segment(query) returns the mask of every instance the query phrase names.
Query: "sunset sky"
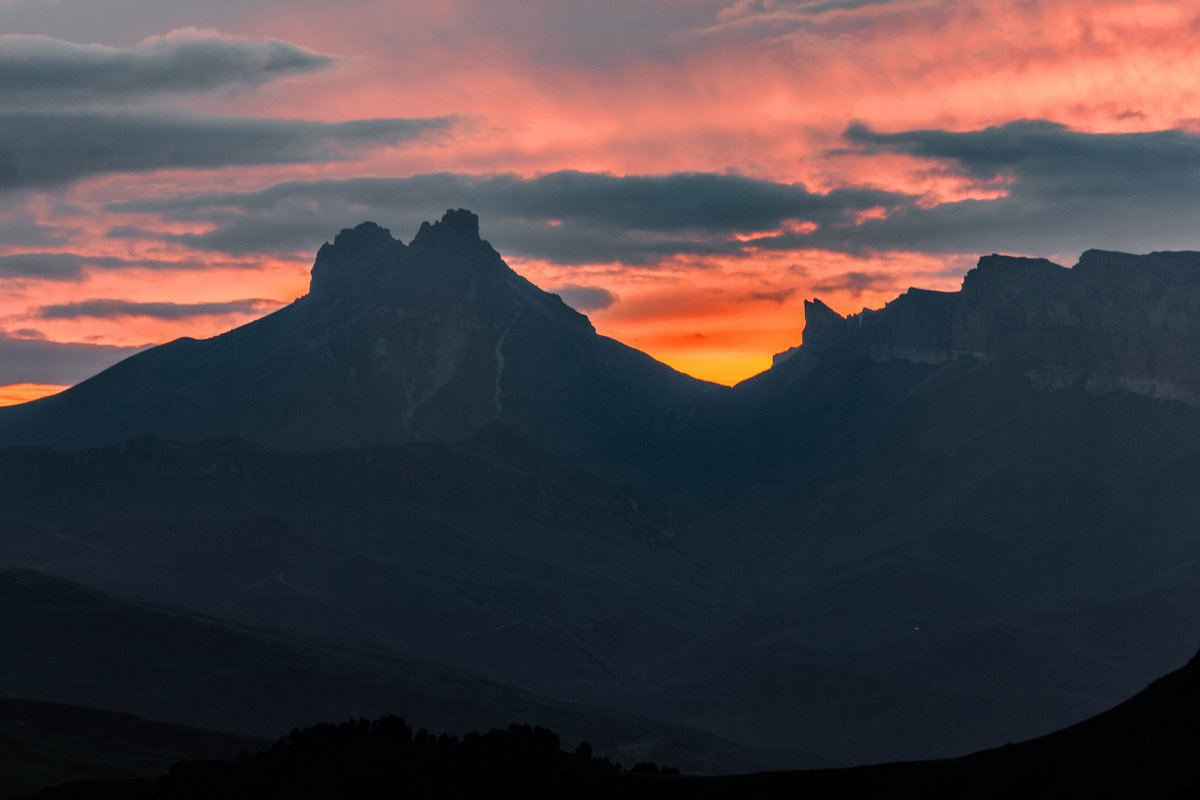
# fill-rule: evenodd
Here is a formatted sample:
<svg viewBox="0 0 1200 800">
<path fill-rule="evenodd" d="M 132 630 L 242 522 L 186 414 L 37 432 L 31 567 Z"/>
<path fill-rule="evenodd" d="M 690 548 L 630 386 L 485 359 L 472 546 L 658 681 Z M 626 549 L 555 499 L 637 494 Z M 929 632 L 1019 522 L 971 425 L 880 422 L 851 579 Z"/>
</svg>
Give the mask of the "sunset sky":
<svg viewBox="0 0 1200 800">
<path fill-rule="evenodd" d="M 768 368 L 772 354 L 800 343 L 804 298 L 820 297 L 842 314 L 880 305 L 911 286 L 954 290 L 981 253 L 1043 255 L 1070 266 L 1084 249 L 1200 249 L 1200 1 L 1024 0 L 512 0 L 340 0 L 0 0 L 0 403 L 17 402 L 68 387 L 148 344 L 215 334 L 265 314 L 305 293 L 315 250 L 343 228 L 372 219 L 408 242 L 421 223 L 459 206 L 480 214 L 481 232 L 517 271 L 589 315 L 597 329 L 698 377 L 731 383 Z"/>
</svg>

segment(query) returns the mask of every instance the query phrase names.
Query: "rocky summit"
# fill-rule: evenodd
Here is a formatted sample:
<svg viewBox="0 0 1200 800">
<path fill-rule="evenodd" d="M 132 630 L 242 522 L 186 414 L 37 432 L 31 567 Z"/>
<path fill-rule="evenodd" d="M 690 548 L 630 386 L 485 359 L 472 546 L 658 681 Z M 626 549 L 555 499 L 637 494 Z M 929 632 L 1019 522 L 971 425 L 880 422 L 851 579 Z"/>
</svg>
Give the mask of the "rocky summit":
<svg viewBox="0 0 1200 800">
<path fill-rule="evenodd" d="M 997 361 L 1024 369 L 1034 385 L 1044 388 L 1081 387 L 1092 393 L 1121 391 L 1200 404 L 1200 252 L 1155 252 L 1143 256 L 1089 249 L 1071 270 L 1047 260 L 996 255 L 984 256 L 966 276 L 958 293 L 911 289 L 882 308 L 842 317 L 817 300 L 807 301 L 803 346 L 776 356 L 777 364 L 802 352 L 806 357 L 849 352 L 880 362 L 900 360 L 936 365 L 965 355 L 986 362 Z"/>
<path fill-rule="evenodd" d="M 69 447 L 110 444 L 147 434 L 182 440 L 234 435 L 264 445 L 299 449 L 461 438 L 496 420 L 554 452 L 574 452 L 715 387 L 677 372 L 634 349 L 597 334 L 586 317 L 515 273 L 480 235 L 477 215 L 461 209 L 448 211 L 438 223 L 425 223 L 407 246 L 372 221 L 343 231 L 318 251 L 307 296 L 266 317 L 208 340 L 181 339 L 136 355 L 64 393 L 19 407 L 0 410 L 0 444 L 45 444 Z"/>
</svg>

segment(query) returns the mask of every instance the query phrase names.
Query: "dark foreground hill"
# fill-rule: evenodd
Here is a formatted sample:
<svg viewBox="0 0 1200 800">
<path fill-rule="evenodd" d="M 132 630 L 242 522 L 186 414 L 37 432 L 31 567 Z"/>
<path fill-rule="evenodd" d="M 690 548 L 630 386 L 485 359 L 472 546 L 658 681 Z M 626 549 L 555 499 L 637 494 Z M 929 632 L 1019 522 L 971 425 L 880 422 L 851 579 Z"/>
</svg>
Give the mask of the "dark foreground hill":
<svg viewBox="0 0 1200 800">
<path fill-rule="evenodd" d="M 775 765 L 820 763 L 819 759 L 745 749 L 705 733 L 580 704 L 557 702 L 439 665 L 400 658 L 371 649 L 340 647 L 118 600 L 68 582 L 27 571 L 0 571 L 0 641 L 4 642 L 4 658 L 0 659 L 0 684 L 8 696 L 125 712 L 149 719 L 241 734 L 237 737 L 211 736 L 218 745 L 233 739 L 246 748 L 249 735 L 270 741 L 289 730 L 321 720 L 403 713 L 440 731 L 458 733 L 504 725 L 515 719 L 555 728 L 571 746 L 586 738 L 598 752 L 629 763 L 640 760 L 668 761 L 699 772 L 745 771 Z M 106 739 L 87 735 L 111 720 L 66 710 L 67 723 L 52 729 L 50 744 L 102 755 Z M 3 724 L 14 727 L 3 740 L 6 754 L 23 745 L 25 715 Z M 172 754 L 218 755 L 214 749 L 187 749 L 182 743 Z M 50 764 L 55 752 L 43 747 L 38 758 Z M 139 759 L 137 745 L 125 760 Z"/>
<path fill-rule="evenodd" d="M 887 764 L 848 769 L 701 778 L 664 773 L 657 765 L 641 763 L 625 774 L 606 760 L 595 760 L 582 745 L 573 755 L 559 750 L 558 737 L 549 730 L 518 725 L 464 738 L 416 734 L 397 718 L 317 726 L 280 739 L 270 750 L 237 761 L 177 764 L 168 776 L 155 780 L 66 785 L 38 795 L 45 798 L 149 797 L 324 797 L 398 793 L 415 798 L 477 797 L 503 785 L 505 793 L 531 797 L 757 798 L 762 797 L 860 798 L 1164 798 L 1197 796 L 1200 782 L 1200 655 L 1182 669 L 1164 677 L 1122 705 L 1081 724 L 1035 740 L 950 760 Z"/>
<path fill-rule="evenodd" d="M 153 778 L 165 773 L 171 764 L 185 760 L 210 759 L 232 759 L 244 750 L 257 751 L 267 746 L 268 740 L 149 721 L 127 714 L 35 701 L 0 698 L 0 798 L 6 800 L 66 781 Z"/>
<path fill-rule="evenodd" d="M 634 349 L 596 334 L 588 319 L 512 271 L 479 233 L 478 218 L 468 211 L 448 211 L 439 223 L 425 223 L 409 245 L 394 240 L 388 231 L 371 222 L 343 231 L 317 253 L 309 294 L 265 318 L 208 340 L 181 339 L 139 354 L 61 394 L 21 406 L 0 409 L 0 445 L 39 444 L 72 447 L 113 444 L 146 434 L 187 441 L 233 435 L 261 444 L 296 449 L 463 438 L 490 421 L 499 421 L 555 452 L 569 452 L 593 444 L 716 387 L 677 372 Z"/>
</svg>

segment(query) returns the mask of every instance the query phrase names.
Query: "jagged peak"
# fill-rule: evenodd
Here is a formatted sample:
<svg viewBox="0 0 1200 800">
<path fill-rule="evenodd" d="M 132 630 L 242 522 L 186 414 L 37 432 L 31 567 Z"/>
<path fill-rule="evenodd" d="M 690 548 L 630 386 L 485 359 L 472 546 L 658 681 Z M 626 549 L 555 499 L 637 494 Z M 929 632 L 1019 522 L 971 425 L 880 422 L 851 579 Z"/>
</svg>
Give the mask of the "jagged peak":
<svg viewBox="0 0 1200 800">
<path fill-rule="evenodd" d="M 479 218 L 466 209 L 448 210 L 436 223 L 423 222 L 409 246 L 395 239 L 389 230 L 370 220 L 342 230 L 331 243 L 327 242 L 320 248 L 313 266 L 309 295 L 318 298 L 347 298 L 369 302 L 408 302 L 432 293 L 445 292 L 452 295 L 481 270 L 495 274 L 495 267 L 502 264 L 497 252 L 479 237 Z"/>
<path fill-rule="evenodd" d="M 827 343 L 831 340 L 840 338 L 845 322 L 844 318 L 819 299 L 804 301 L 805 326 L 802 335 L 802 343 L 808 345 L 822 345 Z"/>
<path fill-rule="evenodd" d="M 390 230 L 379 225 L 372 221 L 365 221 L 352 228 L 342 229 L 334 239 L 333 247 L 359 250 L 393 246 L 398 243 L 391 234 Z"/>
<path fill-rule="evenodd" d="M 410 244 L 411 247 L 436 246 L 451 244 L 473 245 L 482 243 L 479 231 L 479 217 L 468 209 L 447 209 L 440 221 L 431 224 L 427 221 L 422 223 L 416 235 Z"/>
</svg>

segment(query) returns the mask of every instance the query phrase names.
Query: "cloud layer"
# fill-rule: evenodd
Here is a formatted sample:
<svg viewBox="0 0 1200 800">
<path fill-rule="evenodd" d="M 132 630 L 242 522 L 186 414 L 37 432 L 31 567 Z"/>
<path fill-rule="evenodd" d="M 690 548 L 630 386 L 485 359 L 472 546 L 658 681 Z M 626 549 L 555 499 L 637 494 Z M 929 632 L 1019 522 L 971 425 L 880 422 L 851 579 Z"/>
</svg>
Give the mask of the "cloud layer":
<svg viewBox="0 0 1200 800">
<path fill-rule="evenodd" d="M 401 220 L 396 230 L 414 229 L 436 209 L 467 207 L 480 214 L 487 234 L 502 251 L 515 256 L 547 259 L 563 265 L 614 261 L 630 264 L 649 264 L 679 253 L 728 254 L 744 249 L 747 235 L 779 228 L 777 235 L 809 225 L 837 227 L 854 223 L 856 213 L 911 201 L 904 195 L 872 189 L 842 189 L 819 195 L 799 186 L 730 175 L 693 173 L 656 176 L 623 176 L 565 171 L 528 179 L 513 175 L 474 176 L 445 173 L 398 178 L 367 178 L 287 182 L 254 192 L 223 192 L 110 203 L 105 210 L 119 214 L 157 214 L 162 220 L 215 223 L 206 233 L 170 235 L 170 240 L 196 248 L 235 254 L 314 249 L 340 227 L 348 227 L 364 219 Z"/>
<path fill-rule="evenodd" d="M 277 40 L 254 42 L 223 37 L 215 31 L 180 29 L 129 48 L 78 44 L 47 36 L 27 35 L 0 35 L 0 107 L 58 105 L 141 98 L 160 95 L 202 92 L 222 87 L 252 87 L 286 76 L 326 69 L 336 63 L 334 58 Z"/>
<path fill-rule="evenodd" d="M 176 113 L 0 113 L 0 190 L 35 187 L 55 187 L 93 175 L 172 169 L 210 169 L 233 166 L 318 163 L 349 159 L 367 150 L 412 140 L 432 132 L 445 131 L 453 122 L 452 118 L 416 119 L 376 119 L 331 123 L 270 119 L 208 117 Z"/>
<path fill-rule="evenodd" d="M 47 305 L 40 307 L 37 315 L 43 319 L 84 319 L 143 317 L 162 320 L 176 320 L 205 316 L 246 315 L 260 314 L 276 309 L 282 304 L 278 301 L 260 298 L 227 301 L 195 303 L 155 302 L 136 302 L 118 299 L 94 299 Z"/>
</svg>

